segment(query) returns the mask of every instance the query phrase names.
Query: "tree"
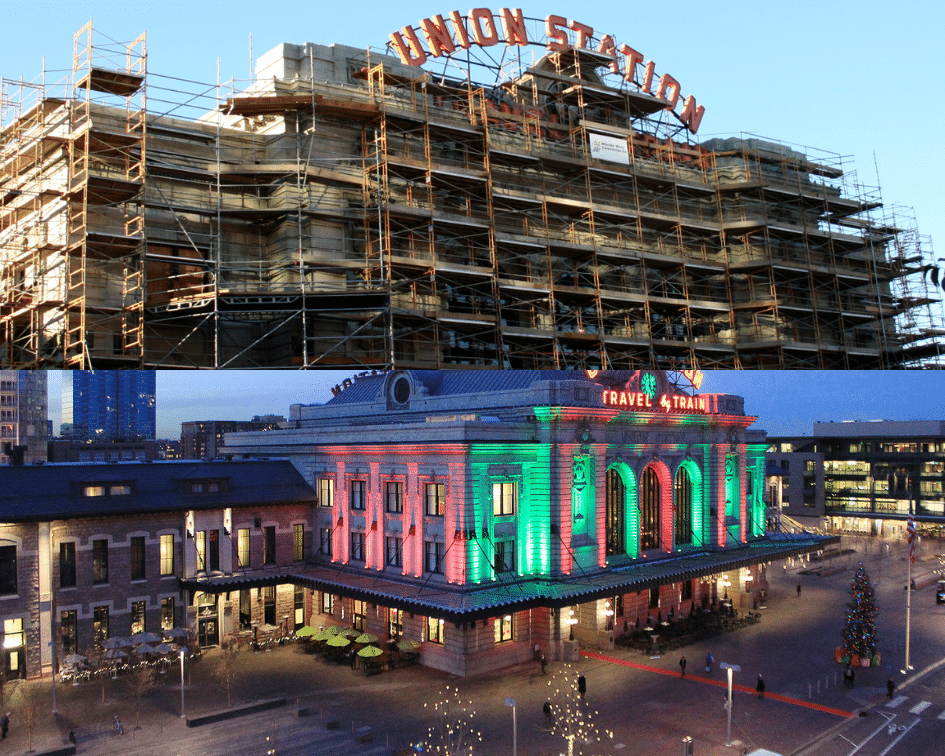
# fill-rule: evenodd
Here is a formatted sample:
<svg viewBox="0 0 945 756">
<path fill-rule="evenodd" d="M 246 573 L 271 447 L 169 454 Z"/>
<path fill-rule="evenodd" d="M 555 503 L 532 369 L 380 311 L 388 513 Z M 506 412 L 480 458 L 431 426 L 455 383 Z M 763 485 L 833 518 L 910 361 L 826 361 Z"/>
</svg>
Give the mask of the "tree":
<svg viewBox="0 0 945 756">
<path fill-rule="evenodd" d="M 567 756 L 573 756 L 576 745 L 580 752 L 582 745 L 602 741 L 602 735 L 593 720 L 598 712 L 589 710 L 579 692 L 579 672 L 569 663 L 557 670 L 549 682 L 549 702 L 551 710 L 551 728 L 553 733 L 561 737 L 567 742 Z M 610 731 L 604 731 L 603 736 L 614 737 Z"/>
<path fill-rule="evenodd" d="M 134 698 L 135 704 L 135 729 L 140 729 L 140 710 L 142 697 L 149 691 L 155 687 L 156 683 L 153 671 L 151 668 L 145 665 L 138 665 L 126 678 L 127 684 Z"/>
<path fill-rule="evenodd" d="M 15 711 L 19 716 L 20 721 L 26 729 L 28 734 L 28 742 L 27 753 L 33 752 L 32 745 L 33 732 L 39 721 L 41 704 L 40 695 L 36 686 L 18 686 L 15 698 L 17 698 Z"/>
<path fill-rule="evenodd" d="M 221 656 L 213 674 L 214 678 L 219 686 L 225 691 L 227 698 L 227 708 L 231 707 L 231 700 L 232 692 L 239 674 L 244 658 L 238 651 L 238 646 L 235 639 L 221 644 Z"/>
<path fill-rule="evenodd" d="M 875 602 L 875 594 L 870 578 L 861 562 L 855 573 L 851 589 L 851 600 L 847 605 L 846 624 L 842 632 L 841 662 L 845 657 L 848 663 L 853 662 L 853 658 L 869 659 L 871 664 L 878 664 L 878 656 L 876 652 L 876 627 L 875 618 L 879 611 Z"/>
<path fill-rule="evenodd" d="M 424 752 L 446 756 L 473 755 L 475 744 L 482 741 L 481 733 L 472 725 L 475 714 L 471 701 L 464 702 L 460 699 L 458 689 L 447 686 L 434 705 L 435 721 L 428 731 L 428 735 L 424 744 Z"/>
</svg>

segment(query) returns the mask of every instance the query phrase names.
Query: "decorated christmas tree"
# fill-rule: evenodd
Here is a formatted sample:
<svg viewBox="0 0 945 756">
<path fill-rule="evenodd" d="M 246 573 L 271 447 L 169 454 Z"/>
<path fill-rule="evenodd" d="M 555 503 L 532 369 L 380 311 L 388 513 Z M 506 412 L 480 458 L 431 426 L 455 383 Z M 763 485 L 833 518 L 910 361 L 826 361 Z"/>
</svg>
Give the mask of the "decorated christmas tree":
<svg viewBox="0 0 945 756">
<path fill-rule="evenodd" d="M 855 573 L 851 589 L 851 600 L 847 605 L 846 624 L 842 633 L 843 644 L 837 651 L 837 661 L 855 666 L 879 666 L 879 655 L 876 651 L 876 625 L 875 620 L 878 610 L 875 601 L 875 593 L 869 577 L 861 562 Z"/>
</svg>

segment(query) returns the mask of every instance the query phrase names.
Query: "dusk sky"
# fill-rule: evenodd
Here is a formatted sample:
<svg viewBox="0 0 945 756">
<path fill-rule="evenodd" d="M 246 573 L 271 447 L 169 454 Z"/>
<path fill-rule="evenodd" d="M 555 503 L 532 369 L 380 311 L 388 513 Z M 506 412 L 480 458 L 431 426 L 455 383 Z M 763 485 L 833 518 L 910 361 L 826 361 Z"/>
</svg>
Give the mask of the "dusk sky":
<svg viewBox="0 0 945 756">
<path fill-rule="evenodd" d="M 726 393 L 744 396 L 746 413 L 760 417 L 754 427 L 766 430 L 771 435 L 810 435 L 814 421 L 945 419 L 945 372 L 933 371 L 709 371 L 703 383 L 701 393 Z M 288 416 L 291 404 L 323 404 L 331 398 L 331 387 L 358 371 L 157 371 L 158 436 L 164 438 L 180 438 L 180 422 L 190 420 L 250 420 L 254 415 L 271 414 Z M 61 374 L 49 370 L 50 415 L 57 429 L 61 418 Z"/>
<path fill-rule="evenodd" d="M 655 62 L 657 74 L 670 73 L 706 110 L 697 138 L 755 134 L 803 149 L 814 148 L 840 156 L 852 182 L 867 189 L 882 184 L 882 199 L 898 225 L 906 222 L 914 207 L 920 232 L 931 237 L 945 254 L 945 214 L 940 212 L 945 156 L 932 133 L 918 127 L 945 122 L 945 98 L 941 97 L 945 50 L 940 38 L 945 19 L 945 3 L 922 0 L 802 0 L 778 5 L 750 0 L 728 0 L 722 4 L 683 0 L 667 5 L 584 3 L 568 0 L 527 0 L 484 6 L 496 13 L 501 6 L 520 8 L 526 18 L 543 19 L 551 13 L 593 27 L 597 36 L 608 34 Z M 174 106 L 193 94 L 193 107 L 214 108 L 215 81 L 223 98 L 248 83 L 252 62 L 281 43 L 338 43 L 382 53 L 391 33 L 435 15 L 471 7 L 441 0 L 405 0 L 395 3 L 368 2 L 357 5 L 285 0 L 270 9 L 251 1 L 127 3 L 108 0 L 5 2 L 0 50 L 0 77 L 39 83 L 45 67 L 45 86 L 52 88 L 71 74 L 74 35 L 91 17 L 100 35 L 125 44 L 147 31 L 148 108 L 153 113 L 172 112 L 190 117 L 199 111 Z M 531 48 L 540 57 L 543 48 Z"/>
</svg>

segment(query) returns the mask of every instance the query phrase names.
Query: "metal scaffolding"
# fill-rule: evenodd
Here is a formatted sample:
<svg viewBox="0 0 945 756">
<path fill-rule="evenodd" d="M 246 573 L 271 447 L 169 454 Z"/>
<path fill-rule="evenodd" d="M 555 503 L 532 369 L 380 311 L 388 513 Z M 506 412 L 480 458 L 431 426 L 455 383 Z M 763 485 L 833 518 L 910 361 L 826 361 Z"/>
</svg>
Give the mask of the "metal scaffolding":
<svg viewBox="0 0 945 756">
<path fill-rule="evenodd" d="M 405 66 L 393 57 L 354 48 L 286 45 L 278 73 L 241 86 L 202 85 L 148 74 L 145 36 L 127 44 L 99 41 L 89 24 L 76 34 L 73 72 L 61 95 L 45 84 L 3 81 L 0 144 L 0 320 L 3 367 L 147 368 L 470 367 L 559 368 L 877 368 L 941 366 L 943 330 L 937 266 L 930 246 L 900 209 L 884 217 L 878 190 L 863 189 L 837 156 L 748 136 L 697 143 L 667 121 L 665 102 L 607 81 L 608 57 L 579 47 L 550 53 L 499 84 L 487 87 Z M 626 161 L 604 159 L 591 146 L 600 137 L 626 146 Z"/>
</svg>

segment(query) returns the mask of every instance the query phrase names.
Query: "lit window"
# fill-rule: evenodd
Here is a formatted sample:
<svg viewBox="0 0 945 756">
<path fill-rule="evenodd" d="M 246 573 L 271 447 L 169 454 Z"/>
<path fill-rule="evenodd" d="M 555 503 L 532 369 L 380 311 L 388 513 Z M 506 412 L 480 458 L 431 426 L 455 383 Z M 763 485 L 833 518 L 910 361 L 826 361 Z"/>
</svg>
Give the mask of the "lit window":
<svg viewBox="0 0 945 756">
<path fill-rule="evenodd" d="M 25 643 L 24 631 L 22 618 L 4 619 L 3 628 L 3 649 L 9 649 L 22 647 Z"/>
<path fill-rule="evenodd" d="M 495 618 L 494 625 L 495 634 L 494 639 L 496 643 L 506 642 L 513 640 L 513 623 L 511 614 L 505 616 Z"/>
<path fill-rule="evenodd" d="M 175 626 L 175 599 L 171 597 L 161 599 L 161 630 L 169 630 Z"/>
<path fill-rule="evenodd" d="M 326 592 L 322 592 L 322 603 L 321 610 L 323 614 L 331 615 L 333 612 L 334 599 L 333 594 Z"/>
<path fill-rule="evenodd" d="M 399 639 L 403 631 L 403 610 L 391 608 L 389 611 L 389 634 L 391 638 Z"/>
<path fill-rule="evenodd" d="M 126 495 L 131 495 L 131 485 L 113 485 L 109 487 L 109 496 Z"/>
<path fill-rule="evenodd" d="M 242 568 L 246 568 L 251 566 L 250 535 L 250 529 L 246 528 L 237 529 L 237 552 L 238 566 Z"/>
<path fill-rule="evenodd" d="M 443 643 L 444 633 L 444 620 L 432 617 L 427 617 L 427 640 L 434 643 L 441 644 Z"/>
<path fill-rule="evenodd" d="M 101 497 L 105 495 L 105 486 L 86 486 L 84 489 L 84 497 Z"/>
<path fill-rule="evenodd" d="M 160 536 L 161 577 L 174 575 L 175 569 L 174 562 L 175 564 L 174 553 L 175 549 L 174 542 L 174 534 L 164 534 Z"/>
<path fill-rule="evenodd" d="M 366 612 L 366 603 L 361 600 L 355 600 L 353 603 L 353 629 L 364 633 L 364 623 Z"/>
<path fill-rule="evenodd" d="M 319 480 L 319 504 L 323 507 L 332 507 L 334 498 L 334 479 L 323 478 Z"/>
<path fill-rule="evenodd" d="M 444 515 L 445 499 L 445 485 L 441 484 L 426 484 L 425 510 L 425 514 L 429 516 L 438 516 L 442 517 Z"/>
<path fill-rule="evenodd" d="M 146 632 L 146 601 L 134 601 L 131 605 L 131 633 L 133 634 Z"/>
<path fill-rule="evenodd" d="M 517 493 L 517 484 L 513 482 L 493 483 L 493 510 L 494 516 L 507 516 L 514 515 L 516 511 Z"/>
</svg>

